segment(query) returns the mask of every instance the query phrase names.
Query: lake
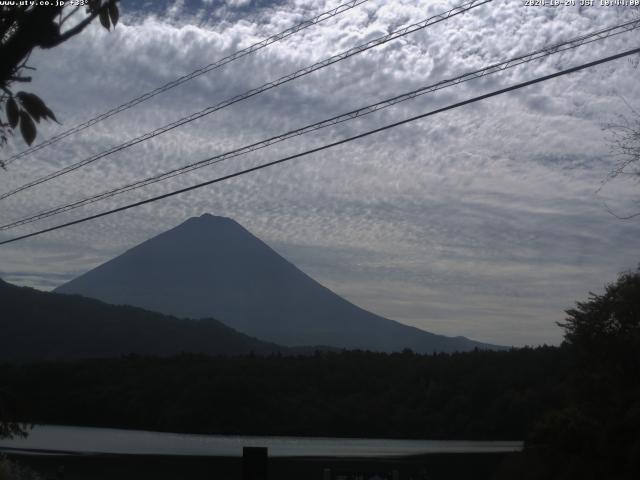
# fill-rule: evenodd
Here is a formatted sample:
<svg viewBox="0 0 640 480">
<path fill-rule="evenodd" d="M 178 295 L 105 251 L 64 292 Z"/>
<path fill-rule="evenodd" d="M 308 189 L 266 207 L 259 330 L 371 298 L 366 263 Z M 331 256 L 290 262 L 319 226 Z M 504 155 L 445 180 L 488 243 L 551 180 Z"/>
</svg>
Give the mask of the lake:
<svg viewBox="0 0 640 480">
<path fill-rule="evenodd" d="M 218 456 L 240 457 L 244 446 L 268 447 L 270 457 L 395 457 L 442 453 L 495 453 L 520 451 L 524 443 L 517 441 L 459 441 L 346 438 L 242 436 L 183 434 L 116 429 L 64 426 L 37 425 L 26 439 L 0 439 L 0 451 L 5 450 L 39 451 L 43 453 L 103 453 L 118 454 Z"/>
</svg>

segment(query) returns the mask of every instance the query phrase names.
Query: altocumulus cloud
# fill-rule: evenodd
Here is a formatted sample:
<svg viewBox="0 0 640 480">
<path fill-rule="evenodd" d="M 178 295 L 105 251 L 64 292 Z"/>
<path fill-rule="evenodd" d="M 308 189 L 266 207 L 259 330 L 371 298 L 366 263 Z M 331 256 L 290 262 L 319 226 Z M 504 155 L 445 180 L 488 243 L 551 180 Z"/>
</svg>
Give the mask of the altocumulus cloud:
<svg viewBox="0 0 640 480">
<path fill-rule="evenodd" d="M 563 310 L 637 263 L 638 221 L 623 222 L 608 214 L 602 202 L 624 214 L 637 198 L 637 185 L 621 184 L 595 192 L 613 164 L 602 125 L 626 110 L 624 99 L 639 98 L 635 63 L 622 60 L 437 116 L 287 164 L 87 224 L 0 248 L 0 274 L 7 280 L 48 289 L 191 217 L 205 212 L 232 217 L 322 283 L 366 309 L 430 331 L 511 345 L 558 343 L 562 335 L 555 322 L 563 319 Z M 2 223 L 184 164 L 513 56 L 623 21 L 632 11 L 603 7 L 525 8 L 519 0 L 498 0 L 489 5 L 312 74 L 99 161 L 86 168 L 2 201 Z M 305 1 L 193 1 L 175 2 L 123 2 L 123 21 L 110 33 L 96 26 L 51 52 L 35 52 L 31 63 L 38 68 L 31 89 L 43 96 L 65 125 L 41 125 L 39 134 L 46 137 L 329 8 L 338 2 Z M 417 0 L 373 1 L 184 85 L 14 164 L 0 178 L 3 192 L 162 125 L 397 28 L 450 8 L 457 3 Z M 637 46 L 640 34 L 630 33 L 405 103 L 386 111 L 109 200 L 38 224 L 45 227 L 290 154 L 504 86 Z M 30 230 L 26 228 L 1 233 L 0 239 Z M 8 155 L 22 147 L 17 140 L 4 152 Z"/>
</svg>

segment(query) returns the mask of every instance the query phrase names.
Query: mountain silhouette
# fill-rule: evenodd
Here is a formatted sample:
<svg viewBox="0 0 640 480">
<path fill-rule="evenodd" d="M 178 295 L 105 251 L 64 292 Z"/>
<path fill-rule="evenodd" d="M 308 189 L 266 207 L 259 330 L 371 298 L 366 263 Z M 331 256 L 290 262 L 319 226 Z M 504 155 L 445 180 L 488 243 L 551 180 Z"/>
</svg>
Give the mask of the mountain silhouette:
<svg viewBox="0 0 640 480">
<path fill-rule="evenodd" d="M 0 320 L 0 362 L 53 361 L 116 357 L 133 353 L 143 355 L 169 356 L 185 352 L 212 355 L 266 354 L 279 353 L 287 355 L 313 353 L 314 347 L 291 349 L 249 337 L 211 318 L 198 320 L 182 319 L 129 306 L 117 306 L 76 295 L 62 295 L 13 285 L 0 280 L 0 302 L 2 309 Z"/>
<path fill-rule="evenodd" d="M 56 289 L 58 293 L 79 294 L 113 304 L 132 305 L 178 317 L 197 318 L 213 317 L 233 328 L 260 339 L 284 345 L 327 345 L 342 348 L 384 351 L 396 351 L 409 348 L 417 352 L 447 352 L 494 347 L 461 337 L 448 337 L 434 334 L 381 317 L 354 305 L 313 280 L 232 219 L 205 214 L 190 219 L 170 230 L 152 238 Z"/>
</svg>

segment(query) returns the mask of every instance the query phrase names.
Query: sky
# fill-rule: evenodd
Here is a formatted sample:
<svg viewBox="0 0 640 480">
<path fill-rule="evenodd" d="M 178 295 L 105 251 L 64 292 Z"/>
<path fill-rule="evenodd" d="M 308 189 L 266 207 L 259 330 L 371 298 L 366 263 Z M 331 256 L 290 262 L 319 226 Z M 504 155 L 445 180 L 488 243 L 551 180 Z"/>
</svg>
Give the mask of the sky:
<svg viewBox="0 0 640 480">
<path fill-rule="evenodd" d="M 108 217 L 0 247 L 0 278 L 48 291 L 193 216 L 209 213 L 233 218 L 313 278 L 359 306 L 383 316 L 439 334 L 458 335 L 502 345 L 560 344 L 564 311 L 639 264 L 640 217 L 624 221 L 616 217 L 640 212 L 640 185 L 626 177 L 605 181 L 621 158 L 615 154 L 607 126 L 640 109 L 637 55 L 427 118 L 283 164 Z M 79 170 L 0 201 L 2 225 L 40 211 L 244 145 L 482 67 L 633 18 L 632 8 L 596 6 L 526 7 L 521 0 L 498 0 L 338 63 L 105 158 Z M 122 1 L 120 22 L 110 33 L 96 24 L 61 46 L 31 55 L 33 82 L 22 88 L 39 94 L 60 120 L 38 125 L 38 140 L 48 138 L 143 93 L 338 5 L 339 1 L 295 0 L 159 1 Z M 10 164 L 0 175 L 0 191 L 5 192 L 96 153 L 399 28 L 447 10 L 463 2 L 415 0 L 373 0 L 182 85 L 66 139 Z M 634 31 L 421 97 L 361 118 L 26 226 L 0 232 L 0 241 L 163 193 L 312 148 L 523 81 L 640 46 L 640 33 Z M 0 153 L 5 158 L 26 148 L 16 135 Z"/>
</svg>

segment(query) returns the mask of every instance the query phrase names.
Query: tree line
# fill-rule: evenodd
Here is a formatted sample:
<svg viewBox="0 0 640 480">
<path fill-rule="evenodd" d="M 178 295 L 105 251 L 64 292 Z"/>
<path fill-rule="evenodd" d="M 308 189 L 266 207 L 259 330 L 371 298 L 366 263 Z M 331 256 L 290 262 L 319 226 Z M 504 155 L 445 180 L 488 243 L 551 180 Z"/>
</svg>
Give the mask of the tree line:
<svg viewBox="0 0 640 480">
<path fill-rule="evenodd" d="M 525 440 L 525 452 L 508 457 L 495 478 L 546 479 L 631 479 L 640 478 L 640 269 L 623 274 L 600 295 L 595 294 L 566 312 L 566 320 L 559 324 L 566 333 L 562 346 L 423 355 L 408 350 L 390 354 L 361 351 L 317 352 L 313 355 L 247 354 L 236 356 L 185 354 L 166 357 L 131 355 L 121 358 L 0 365 L 0 392 L 20 401 L 4 403 L 12 408 L 0 425 L 23 422 L 113 427 L 196 433 L 381 437 L 440 439 Z"/>
<path fill-rule="evenodd" d="M 167 358 L 130 355 L 120 359 L 89 360 L 69 363 L 46 363 L 0 366 L 0 382 L 22 399 L 20 419 L 28 422 L 113 427 L 196 433 L 384 437 L 443 439 L 522 439 L 533 421 L 563 398 L 569 361 L 564 348 L 542 347 L 498 352 L 482 351 L 454 354 L 419 355 L 409 351 L 391 354 L 356 351 L 336 353 L 324 352 L 309 356 L 255 355 L 224 357 L 184 354 Z"/>
</svg>

